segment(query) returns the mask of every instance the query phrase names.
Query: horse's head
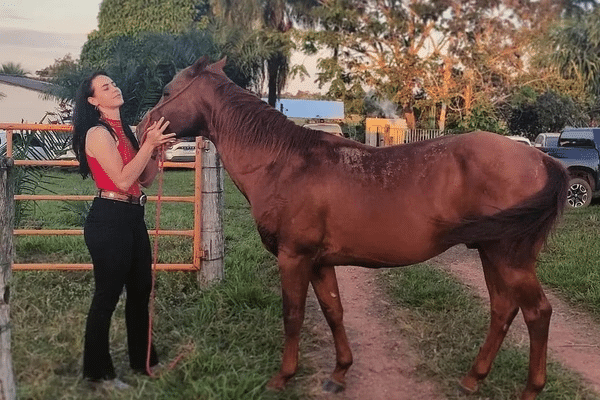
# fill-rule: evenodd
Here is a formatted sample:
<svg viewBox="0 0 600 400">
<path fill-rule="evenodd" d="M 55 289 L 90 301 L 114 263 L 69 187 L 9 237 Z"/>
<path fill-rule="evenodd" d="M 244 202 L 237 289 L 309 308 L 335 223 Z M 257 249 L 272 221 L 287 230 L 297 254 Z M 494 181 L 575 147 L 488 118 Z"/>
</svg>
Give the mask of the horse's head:
<svg viewBox="0 0 600 400">
<path fill-rule="evenodd" d="M 192 86 L 201 74 L 210 72 L 224 74 L 223 69 L 226 59 L 225 58 L 211 65 L 207 57 L 203 56 L 192 65 L 177 73 L 170 83 L 165 86 L 162 96 L 158 103 L 145 115 L 138 128 L 138 135 L 142 134 L 153 121 L 157 121 L 162 117 L 171 122 L 166 131 L 177 133 L 176 137 L 201 136 L 207 136 L 209 131 L 208 112 L 207 103 Z"/>
</svg>

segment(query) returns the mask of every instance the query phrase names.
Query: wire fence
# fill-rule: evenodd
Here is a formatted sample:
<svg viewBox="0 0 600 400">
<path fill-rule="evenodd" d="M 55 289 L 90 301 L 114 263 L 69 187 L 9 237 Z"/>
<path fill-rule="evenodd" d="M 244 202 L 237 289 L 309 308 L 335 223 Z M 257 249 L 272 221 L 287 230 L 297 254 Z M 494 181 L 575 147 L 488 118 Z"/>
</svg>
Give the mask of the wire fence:
<svg viewBox="0 0 600 400">
<path fill-rule="evenodd" d="M 426 140 L 433 139 L 445 135 L 446 132 L 436 129 L 411 129 L 395 128 L 387 126 L 385 127 L 376 127 L 375 131 L 366 132 L 366 143 L 378 147 L 383 147 L 395 145 L 411 143 Z"/>
</svg>

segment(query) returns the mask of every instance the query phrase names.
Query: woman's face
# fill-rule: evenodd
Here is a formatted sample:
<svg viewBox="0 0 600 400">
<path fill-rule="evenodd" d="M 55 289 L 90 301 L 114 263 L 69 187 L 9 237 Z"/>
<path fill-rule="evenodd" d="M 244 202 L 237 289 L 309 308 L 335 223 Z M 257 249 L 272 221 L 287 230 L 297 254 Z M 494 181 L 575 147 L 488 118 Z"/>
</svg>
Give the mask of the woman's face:
<svg viewBox="0 0 600 400">
<path fill-rule="evenodd" d="M 109 77 L 102 75 L 98 75 L 93 79 L 91 84 L 94 95 L 88 98 L 88 102 L 102 111 L 104 109 L 108 110 L 120 108 L 124 102 L 121 91 Z"/>
</svg>

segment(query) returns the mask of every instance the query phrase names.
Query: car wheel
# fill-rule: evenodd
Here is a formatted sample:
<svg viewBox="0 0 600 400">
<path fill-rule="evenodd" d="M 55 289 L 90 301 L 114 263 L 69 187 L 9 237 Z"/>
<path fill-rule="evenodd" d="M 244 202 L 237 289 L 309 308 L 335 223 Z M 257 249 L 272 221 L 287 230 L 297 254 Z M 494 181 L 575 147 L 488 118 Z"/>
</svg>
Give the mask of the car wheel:
<svg viewBox="0 0 600 400">
<path fill-rule="evenodd" d="M 567 194 L 567 203 L 568 207 L 573 208 L 587 207 L 591 203 L 592 197 L 592 192 L 590 184 L 584 179 L 580 178 L 572 178 L 569 182 L 569 186 Z"/>
</svg>

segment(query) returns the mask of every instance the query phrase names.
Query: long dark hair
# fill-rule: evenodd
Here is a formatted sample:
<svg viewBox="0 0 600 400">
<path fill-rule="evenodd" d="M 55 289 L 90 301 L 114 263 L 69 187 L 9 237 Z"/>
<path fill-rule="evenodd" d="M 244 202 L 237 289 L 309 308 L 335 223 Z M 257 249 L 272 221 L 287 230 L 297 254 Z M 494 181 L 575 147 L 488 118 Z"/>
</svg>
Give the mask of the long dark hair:
<svg viewBox="0 0 600 400">
<path fill-rule="evenodd" d="M 109 76 L 103 71 L 97 71 L 92 74 L 83 80 L 78 89 L 76 94 L 73 115 L 73 126 L 74 124 L 72 144 L 74 152 L 79 163 L 79 171 L 84 179 L 89 175 L 90 171 L 85 151 L 85 146 L 87 133 L 90 128 L 100 125 L 105 127 L 116 138 L 116 134 L 108 123 L 102 119 L 99 110 L 94 106 L 88 102 L 88 98 L 94 95 L 92 84 L 93 79 L 100 75 Z M 123 130 L 135 149 L 139 151 L 139 145 L 129 125 L 121 118 Z"/>
</svg>

